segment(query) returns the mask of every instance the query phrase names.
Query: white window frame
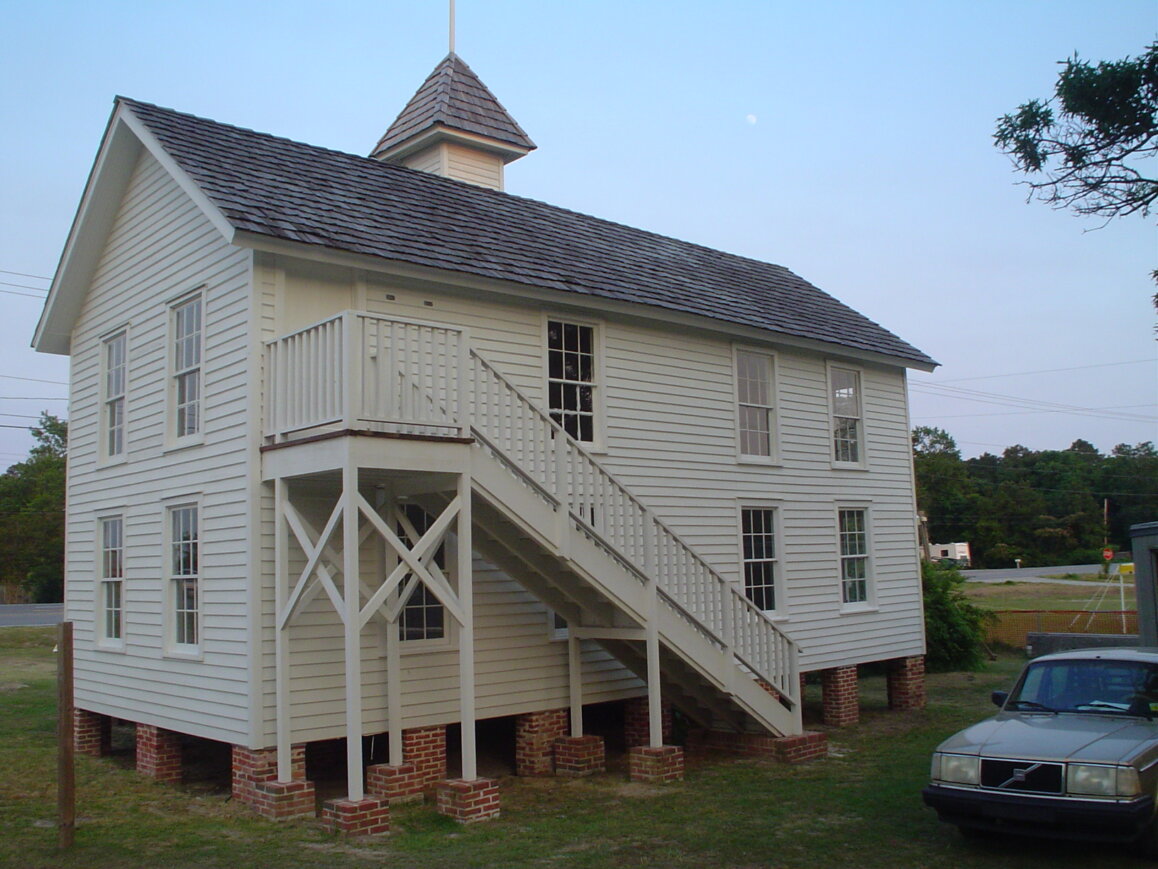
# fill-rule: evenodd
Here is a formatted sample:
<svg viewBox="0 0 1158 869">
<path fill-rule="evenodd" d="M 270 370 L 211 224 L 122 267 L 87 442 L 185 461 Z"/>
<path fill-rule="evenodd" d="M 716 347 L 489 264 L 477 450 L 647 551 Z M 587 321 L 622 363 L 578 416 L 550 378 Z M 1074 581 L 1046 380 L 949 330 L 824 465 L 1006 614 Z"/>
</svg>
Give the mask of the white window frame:
<svg viewBox="0 0 1158 869">
<path fill-rule="evenodd" d="M 96 633 L 98 646 L 111 649 L 123 649 L 125 640 L 125 607 L 124 534 L 125 526 L 123 513 L 97 516 L 96 551 Z"/>
<path fill-rule="evenodd" d="M 876 608 L 875 568 L 872 515 L 869 505 L 862 503 L 842 503 L 836 505 L 835 516 L 838 592 L 842 611 L 849 612 L 870 610 Z M 863 530 L 848 532 L 842 530 L 842 513 L 860 513 L 863 520 Z M 863 599 L 848 600 L 849 583 L 863 583 Z M 854 542 L 853 535 L 859 535 L 863 540 L 863 551 L 846 551 L 848 544 Z M 849 568 L 854 561 L 863 568 L 863 576 L 849 576 Z"/>
<path fill-rule="evenodd" d="M 118 463 L 126 460 L 127 452 L 128 361 L 129 336 L 128 328 L 124 327 L 102 339 L 100 348 L 101 362 L 100 448 L 99 455 L 104 463 Z"/>
<path fill-rule="evenodd" d="M 394 629 L 398 631 L 398 648 L 401 653 L 420 653 L 438 649 L 452 649 L 457 647 L 457 622 L 450 612 L 424 584 L 418 583 L 410 596 L 424 592 L 442 611 L 443 628 L 441 637 L 406 638 L 402 635 L 403 623 L 406 610 L 418 607 L 408 602 L 399 609 L 398 616 Z M 440 545 L 443 549 L 443 561 L 446 567 L 440 569 L 432 558 L 427 565 L 430 570 L 435 573 L 441 572 L 448 585 L 457 590 L 456 572 L 457 560 L 456 536 L 448 531 Z M 396 555 L 388 560 L 387 575 L 399 563 Z M 410 534 L 399 534 L 401 538 L 413 545 L 417 541 L 409 539 Z M 423 529 L 415 528 L 420 537 Z M 432 521 L 437 517 L 430 517 Z"/>
<path fill-rule="evenodd" d="M 733 345 L 733 367 L 736 445 L 737 458 L 743 463 L 775 464 L 779 461 L 778 402 L 778 391 L 775 353 L 765 350 L 747 346 Z M 767 395 L 764 402 L 755 401 L 742 386 L 745 380 L 742 376 L 741 361 L 746 358 L 750 359 L 763 367 Z M 745 449 L 745 425 L 746 411 L 757 416 L 762 415 L 767 432 L 768 453 L 750 452 Z"/>
<path fill-rule="evenodd" d="M 166 654 L 171 656 L 200 658 L 203 646 L 204 590 L 203 513 L 199 499 L 185 499 L 166 504 L 164 509 L 163 560 L 163 573 L 165 584 L 165 642 Z M 191 511 L 195 524 L 195 536 L 187 542 L 193 545 L 192 565 L 181 566 L 182 557 L 179 548 L 182 544 L 174 534 L 176 517 L 183 511 Z M 192 585 L 195 606 L 191 609 L 182 606 L 183 593 Z M 189 626 L 188 613 L 192 613 L 193 642 L 189 642 L 184 632 Z"/>
<path fill-rule="evenodd" d="M 761 610 L 771 617 L 783 617 L 787 615 L 786 594 L 782 548 L 784 538 L 781 527 L 781 508 L 779 503 L 766 501 L 753 501 L 745 500 L 737 503 L 737 533 L 738 541 L 740 589 L 753 604 L 760 608 L 761 601 L 750 593 L 748 568 L 750 564 L 766 564 L 771 566 L 773 583 L 759 585 L 771 589 L 773 607 Z M 770 516 L 770 532 L 772 536 L 772 555 L 762 550 L 758 555 L 750 556 L 744 519 L 746 511 L 759 511 Z"/>
<path fill-rule="evenodd" d="M 203 287 L 173 300 L 169 305 L 167 415 L 168 442 L 172 446 L 183 446 L 202 442 L 204 437 L 205 385 L 204 366 L 206 295 Z M 199 322 L 197 331 L 191 335 L 182 334 L 179 330 L 183 311 L 197 304 Z M 182 402 L 181 389 L 191 377 L 196 382 L 196 398 L 192 401 Z M 195 416 L 195 424 L 190 428 L 186 414 L 191 405 Z"/>
<path fill-rule="evenodd" d="M 829 362 L 827 366 L 827 386 L 829 409 L 829 452 L 831 464 L 835 468 L 845 468 L 862 469 L 867 466 L 867 455 L 864 390 L 864 372 L 861 368 Z M 856 408 L 850 408 L 837 397 L 837 372 L 851 374 L 854 378 Z M 855 439 L 850 441 L 845 438 L 837 439 L 841 433 L 842 423 L 852 422 L 855 433 Z M 840 445 L 844 443 L 853 443 L 856 453 L 855 457 L 842 456 Z M 856 413 L 849 414 L 850 409 Z"/>
<path fill-rule="evenodd" d="M 605 351 L 602 324 L 596 321 L 571 316 L 545 313 L 542 320 L 543 376 L 543 404 L 549 415 L 554 416 L 551 404 L 552 383 L 559 382 L 590 385 L 591 391 L 591 414 L 592 424 L 591 440 L 575 439 L 592 451 L 599 452 L 604 449 L 605 439 L 604 388 L 604 367 Z M 551 376 L 550 323 L 557 323 L 591 330 L 591 345 L 592 369 L 590 381 L 561 381 Z"/>
</svg>

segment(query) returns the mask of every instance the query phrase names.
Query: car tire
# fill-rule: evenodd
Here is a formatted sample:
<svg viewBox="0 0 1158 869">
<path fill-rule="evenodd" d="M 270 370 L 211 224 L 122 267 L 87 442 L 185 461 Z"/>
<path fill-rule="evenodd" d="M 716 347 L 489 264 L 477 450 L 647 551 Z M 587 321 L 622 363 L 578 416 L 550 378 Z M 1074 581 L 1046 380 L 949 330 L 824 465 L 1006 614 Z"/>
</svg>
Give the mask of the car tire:
<svg viewBox="0 0 1158 869">
<path fill-rule="evenodd" d="M 1150 860 L 1154 861 L 1158 860 L 1158 815 L 1150 823 L 1143 834 L 1134 843 L 1135 849 L 1140 855 Z"/>
</svg>

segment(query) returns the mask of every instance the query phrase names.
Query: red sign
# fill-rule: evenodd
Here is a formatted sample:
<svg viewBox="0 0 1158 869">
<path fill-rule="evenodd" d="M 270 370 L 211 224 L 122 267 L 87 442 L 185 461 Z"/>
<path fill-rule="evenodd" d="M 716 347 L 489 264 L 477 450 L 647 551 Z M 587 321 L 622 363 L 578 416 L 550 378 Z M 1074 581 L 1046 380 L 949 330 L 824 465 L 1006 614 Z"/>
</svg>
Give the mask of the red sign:
<svg viewBox="0 0 1158 869">
<path fill-rule="evenodd" d="M 1107 561 L 1111 561 L 1114 555 L 1114 551 L 1110 548 L 1105 548 L 1102 552 L 1103 559 Z"/>
</svg>

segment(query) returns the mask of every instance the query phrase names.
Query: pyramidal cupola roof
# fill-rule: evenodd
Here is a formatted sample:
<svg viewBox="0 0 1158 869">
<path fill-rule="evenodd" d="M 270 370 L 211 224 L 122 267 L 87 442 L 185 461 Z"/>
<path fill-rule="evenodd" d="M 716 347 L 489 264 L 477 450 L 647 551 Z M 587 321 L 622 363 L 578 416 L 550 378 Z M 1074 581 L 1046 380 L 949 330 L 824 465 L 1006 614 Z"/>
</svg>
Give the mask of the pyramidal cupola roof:
<svg viewBox="0 0 1158 869">
<path fill-rule="evenodd" d="M 405 157 L 440 141 L 451 140 L 497 154 L 504 163 L 517 159 L 537 147 L 465 62 L 452 51 L 431 73 L 383 136 L 370 156 L 389 162 L 401 162 Z"/>
</svg>

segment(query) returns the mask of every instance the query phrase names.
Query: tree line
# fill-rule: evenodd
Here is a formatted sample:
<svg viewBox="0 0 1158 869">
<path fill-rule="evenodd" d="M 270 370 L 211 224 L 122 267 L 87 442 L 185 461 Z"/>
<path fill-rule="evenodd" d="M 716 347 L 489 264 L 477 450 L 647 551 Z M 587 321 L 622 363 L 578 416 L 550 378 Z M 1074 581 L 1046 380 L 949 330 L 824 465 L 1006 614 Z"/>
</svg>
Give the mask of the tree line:
<svg viewBox="0 0 1158 869">
<path fill-rule="evenodd" d="M 1106 456 L 1085 440 L 1075 440 L 1068 449 L 1035 451 L 1019 445 L 1006 448 L 1000 456 L 989 453 L 963 460 L 952 436 L 941 428 L 919 427 L 913 433 L 918 509 L 926 516 L 930 538 L 935 542 L 970 542 L 974 567 L 1012 567 L 1019 558 L 1025 566 L 1098 562 L 1104 545 L 1117 551 L 1130 548 L 1129 528 L 1135 524 L 1158 521 L 1158 452 L 1152 442 L 1116 445 Z"/>
</svg>

